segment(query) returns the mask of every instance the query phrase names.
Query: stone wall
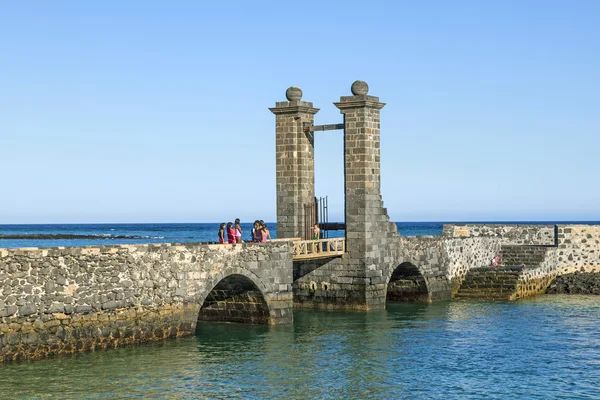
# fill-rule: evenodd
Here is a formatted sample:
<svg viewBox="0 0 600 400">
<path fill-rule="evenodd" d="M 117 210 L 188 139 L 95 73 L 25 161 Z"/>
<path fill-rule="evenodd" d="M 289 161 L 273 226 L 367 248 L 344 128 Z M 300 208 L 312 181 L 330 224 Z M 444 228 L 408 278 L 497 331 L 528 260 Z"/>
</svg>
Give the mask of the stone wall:
<svg viewBox="0 0 600 400">
<path fill-rule="evenodd" d="M 553 230 L 556 234 L 556 244 L 548 244 L 549 227 L 542 227 L 539 231 L 527 229 L 525 239 L 512 239 L 508 242 L 541 242 L 542 244 L 533 245 L 529 244 L 525 245 L 506 244 L 505 238 L 494 236 L 487 240 L 498 243 L 502 243 L 501 248 L 502 263 L 507 266 L 517 266 L 521 268 L 516 286 L 507 299 L 514 300 L 544 293 L 557 277 L 575 272 L 600 273 L 600 226 L 592 225 L 557 225 Z M 483 271 L 489 278 L 494 271 Z M 447 236 L 453 231 L 445 226 Z M 489 227 L 478 230 L 484 232 L 489 232 Z"/>
<path fill-rule="evenodd" d="M 365 285 L 369 285 L 373 278 L 382 280 L 384 284 L 384 296 L 389 300 L 406 299 L 418 299 L 422 301 L 434 301 L 450 299 L 452 293 L 456 292 L 462 280 L 470 269 L 489 265 L 494 255 L 500 254 L 501 242 L 494 238 L 454 238 L 450 239 L 439 236 L 417 236 L 415 237 L 398 237 L 392 255 L 365 272 L 361 268 L 352 269 L 352 265 L 344 258 L 294 262 L 294 306 L 299 307 L 342 308 L 362 308 L 356 305 L 365 300 L 362 296 Z M 393 294 L 387 293 L 391 289 Z"/>
<path fill-rule="evenodd" d="M 502 244 L 529 245 L 555 245 L 555 225 L 519 224 L 444 224 L 443 227 L 442 235 L 446 237 L 495 237 L 501 240 Z"/>
<path fill-rule="evenodd" d="M 356 264 L 348 263 L 346 259 L 340 258 L 303 261 L 294 261 L 293 265 L 294 271 L 294 307 L 302 308 L 341 309 L 366 309 L 365 294 L 365 287 L 368 281 L 363 268 Z"/>
<path fill-rule="evenodd" d="M 490 265 L 493 257 L 501 253 L 501 241 L 496 238 L 480 237 L 461 237 L 442 240 L 447 258 L 446 264 L 447 268 L 446 274 L 451 286 L 452 293 L 455 294 L 460 286 L 462 281 L 470 269 L 482 267 Z"/>
<path fill-rule="evenodd" d="M 463 279 L 455 295 L 456 299 L 493 300 L 514 300 L 543 293 L 556 276 L 556 248 L 548 246 L 519 246 L 509 245 L 503 247 L 503 255 L 512 262 L 496 267 L 487 266 L 480 268 L 471 268 Z"/>
<path fill-rule="evenodd" d="M 398 246 L 399 250 L 394 264 L 386 270 L 386 283 L 390 281 L 397 268 L 403 264 L 407 263 L 416 266 L 424 279 L 427 289 L 428 301 L 445 300 L 450 298 L 450 291 L 449 282 L 447 276 L 447 256 L 445 252 L 444 244 L 440 237 L 431 237 L 423 236 L 421 237 L 401 237 Z"/>
<path fill-rule="evenodd" d="M 502 264 L 510 266 L 522 266 L 526 268 L 535 268 L 545 261 L 547 256 L 548 246 L 544 246 L 528 245 L 524 246 L 514 245 L 503 245 L 501 249 L 501 260 Z"/>
<path fill-rule="evenodd" d="M 231 245 L 171 244 L 33 249 L 0 249 L 0 360 L 44 357 L 49 355 L 113 347 L 194 333 L 201 307 L 213 288 L 226 277 L 234 276 L 246 281 L 259 291 L 268 309 L 267 322 L 272 324 L 289 323 L 292 319 L 292 274 L 291 245 L 285 241 L 269 244 Z"/>
<path fill-rule="evenodd" d="M 600 273 L 600 226 L 596 225 L 557 225 L 558 239 L 557 237 L 558 252 L 556 261 L 559 275 L 569 274 L 577 271 L 582 272 L 595 272 Z"/>
<path fill-rule="evenodd" d="M 559 273 L 556 261 L 557 259 L 558 249 L 554 247 L 545 247 L 545 253 L 538 265 L 529 265 L 524 268 L 519 280 L 518 285 L 514 294 L 510 299 L 514 300 L 532 296 L 544 293 L 553 280 L 554 280 Z"/>
<path fill-rule="evenodd" d="M 493 268 L 489 267 L 471 268 L 466 276 L 462 281 L 459 289 L 454 298 L 460 300 L 509 300 L 515 295 L 523 269 L 521 266 L 501 266 Z"/>
</svg>

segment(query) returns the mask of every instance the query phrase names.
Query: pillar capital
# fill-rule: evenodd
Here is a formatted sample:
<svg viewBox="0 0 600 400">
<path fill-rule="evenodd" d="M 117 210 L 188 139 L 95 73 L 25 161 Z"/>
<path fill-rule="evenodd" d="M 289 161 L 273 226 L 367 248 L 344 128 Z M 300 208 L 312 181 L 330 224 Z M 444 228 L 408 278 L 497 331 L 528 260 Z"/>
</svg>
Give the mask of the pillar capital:
<svg viewBox="0 0 600 400">
<path fill-rule="evenodd" d="M 333 104 L 340 109 L 341 114 L 345 114 L 348 110 L 360 108 L 368 108 L 378 110 L 382 109 L 386 104 L 379 102 L 379 97 L 373 96 L 369 96 L 368 93 L 369 88 L 367 83 L 358 79 L 352 84 L 351 88 L 352 96 L 340 96 L 340 102 Z"/>
<path fill-rule="evenodd" d="M 287 101 L 277 102 L 275 107 L 269 109 L 272 113 L 276 115 L 289 114 L 301 114 L 301 113 L 314 115 L 320 110 L 313 107 L 313 102 L 308 102 L 297 100 L 293 101 Z"/>
<path fill-rule="evenodd" d="M 353 96 L 341 96 L 340 101 L 333 104 L 339 109 L 342 114 L 345 114 L 348 110 L 360 108 L 367 108 L 379 110 L 383 108 L 387 104 L 385 103 L 379 102 L 379 97 L 366 95 L 357 95 Z"/>
<path fill-rule="evenodd" d="M 313 103 L 311 102 L 302 101 L 302 90 L 296 86 L 291 86 L 286 91 L 286 95 L 287 101 L 276 102 L 276 107 L 268 109 L 276 115 L 287 114 L 299 114 L 301 113 L 313 115 L 317 113 L 319 109 L 313 107 Z"/>
</svg>

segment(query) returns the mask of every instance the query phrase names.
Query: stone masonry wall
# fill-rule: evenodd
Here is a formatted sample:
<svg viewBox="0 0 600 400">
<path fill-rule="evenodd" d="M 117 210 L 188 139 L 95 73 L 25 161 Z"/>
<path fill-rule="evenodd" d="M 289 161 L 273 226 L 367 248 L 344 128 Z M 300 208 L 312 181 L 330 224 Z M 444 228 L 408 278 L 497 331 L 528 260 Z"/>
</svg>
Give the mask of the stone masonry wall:
<svg viewBox="0 0 600 400">
<path fill-rule="evenodd" d="M 386 282 L 389 282 L 390 278 L 398 266 L 404 263 L 409 263 L 417 267 L 421 273 L 425 281 L 427 288 L 429 301 L 446 300 L 450 298 L 450 289 L 447 277 L 447 255 L 446 257 L 443 241 L 438 237 L 431 237 L 424 236 L 420 237 L 401 237 L 399 241 L 399 251 L 394 265 L 386 273 Z"/>
<path fill-rule="evenodd" d="M 543 259 L 533 268 L 527 267 L 521 276 L 519 286 L 513 298 L 521 298 L 545 292 L 555 278 L 559 276 L 577 272 L 600 273 L 600 226 L 594 225 L 556 225 L 557 237 L 557 247 L 546 247 Z"/>
<path fill-rule="evenodd" d="M 301 308 L 342 309 L 366 309 L 365 294 L 365 287 L 368 281 L 365 275 L 364 270 L 354 264 L 347 263 L 347 259 L 339 257 L 337 258 L 316 260 L 294 261 L 293 265 L 294 271 L 294 307 Z"/>
<path fill-rule="evenodd" d="M 501 241 L 496 238 L 478 237 L 465 237 L 463 238 L 442 239 L 447 259 L 446 263 L 447 269 L 446 273 L 451 287 L 452 293 L 455 294 L 460 286 L 462 281 L 470 269 L 482 267 L 490 265 L 492 258 L 496 255 L 500 254 L 501 248 Z"/>
<path fill-rule="evenodd" d="M 500 266 L 491 268 L 489 267 L 471 268 L 462 281 L 459 290 L 455 293 L 454 298 L 460 300 L 510 300 L 515 294 L 517 286 L 523 270 L 522 266 Z"/>
<path fill-rule="evenodd" d="M 406 260 L 418 266 L 421 270 L 426 279 L 432 300 L 449 298 L 449 294 L 456 292 L 462 280 L 470 269 L 489 265 L 493 256 L 500 253 L 500 241 L 492 238 L 478 237 L 454 238 L 450 239 L 439 236 L 420 236 L 416 237 L 402 237 L 400 242 L 401 250 L 400 260 Z"/>
<path fill-rule="evenodd" d="M 514 300 L 539 294 L 544 292 L 552 280 L 556 277 L 557 271 L 555 264 L 557 248 L 549 246 L 524 246 L 506 245 L 502 247 L 503 254 L 509 262 L 497 267 L 486 266 L 470 268 L 457 289 L 454 298 L 461 299 L 486 300 Z"/>
<path fill-rule="evenodd" d="M 361 308 L 354 305 L 366 299 L 361 298 L 363 285 L 370 283 L 370 274 L 384 279 L 385 285 L 388 285 L 394 272 L 402 263 L 409 263 L 417 269 L 424 280 L 427 290 L 427 301 L 447 300 L 458 290 L 462 280 L 470 269 L 489 265 L 493 256 L 500 253 L 501 241 L 493 238 L 457 238 L 449 239 L 438 236 L 418 236 L 416 237 L 399 237 L 394 247 L 395 251 L 391 259 L 383 268 L 369 270 L 366 277 L 357 276 L 359 271 L 351 270 L 345 259 L 322 260 L 294 262 L 294 306 L 299 307 L 342 308 Z"/>
<path fill-rule="evenodd" d="M 194 333 L 201 305 L 216 284 L 230 275 L 242 276 L 254 284 L 262 294 L 268 306 L 269 314 L 268 322 L 272 324 L 289 323 L 292 319 L 292 264 L 290 243 L 278 242 L 273 244 L 231 245 L 171 244 L 33 249 L 0 249 L 0 360 L 39 358 L 49 355 L 113 347 Z"/>
<path fill-rule="evenodd" d="M 600 226 L 596 225 L 557 225 L 558 239 L 557 237 L 558 250 L 556 262 L 559 275 L 569 274 L 577 271 L 582 272 L 593 272 L 600 273 Z"/>
<path fill-rule="evenodd" d="M 528 225 L 516 224 L 443 224 L 442 236 L 447 237 L 496 237 L 500 239 L 503 244 L 528 245 L 555 245 L 555 225 L 540 225 L 532 224 Z"/>
<path fill-rule="evenodd" d="M 514 292 L 509 297 L 510 301 L 544 293 L 556 277 L 577 272 L 600 273 L 600 226 L 590 225 L 558 225 L 551 230 L 556 233 L 556 242 L 554 246 L 554 237 L 549 241 L 550 227 L 544 226 L 537 230 L 524 227 L 524 238 L 511 238 L 509 245 L 506 238 L 493 236 L 490 240 L 502 243 L 501 249 L 502 261 L 504 265 L 522 266 Z M 489 228 L 482 228 L 480 232 L 489 232 Z M 453 231 L 445 226 L 446 234 Z M 514 242 L 522 243 L 516 246 Z M 513 233 L 521 231 L 517 230 Z"/>
<path fill-rule="evenodd" d="M 501 256 L 502 264 L 510 266 L 523 266 L 527 268 L 536 267 L 542 263 L 546 258 L 548 246 L 541 246 L 529 245 L 525 246 L 513 245 L 503 245 L 501 251 Z"/>
<path fill-rule="evenodd" d="M 546 247 L 544 256 L 537 265 L 526 266 L 520 276 L 517 287 L 514 294 L 510 299 L 515 300 L 544 293 L 553 280 L 559 275 L 559 271 L 557 267 L 557 256 L 559 249 L 552 247 Z"/>
</svg>

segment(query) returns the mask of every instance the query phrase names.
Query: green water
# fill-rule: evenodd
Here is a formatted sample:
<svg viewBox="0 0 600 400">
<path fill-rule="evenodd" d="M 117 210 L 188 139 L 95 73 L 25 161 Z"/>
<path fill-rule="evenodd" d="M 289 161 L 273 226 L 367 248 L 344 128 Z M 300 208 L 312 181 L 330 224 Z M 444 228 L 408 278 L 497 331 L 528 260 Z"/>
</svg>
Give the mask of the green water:
<svg viewBox="0 0 600 400">
<path fill-rule="evenodd" d="M 0 399 L 25 398 L 152 398 L 169 399 L 228 398 L 318 398 L 495 399 L 548 398 L 565 399 L 600 398 L 600 296 L 547 296 L 519 302 L 493 303 L 452 302 L 432 304 L 389 304 L 386 311 L 365 313 L 356 312 L 295 311 L 293 326 L 271 327 L 216 323 L 201 323 L 194 337 L 119 349 L 37 361 L 10 363 L 0 367 Z"/>
</svg>

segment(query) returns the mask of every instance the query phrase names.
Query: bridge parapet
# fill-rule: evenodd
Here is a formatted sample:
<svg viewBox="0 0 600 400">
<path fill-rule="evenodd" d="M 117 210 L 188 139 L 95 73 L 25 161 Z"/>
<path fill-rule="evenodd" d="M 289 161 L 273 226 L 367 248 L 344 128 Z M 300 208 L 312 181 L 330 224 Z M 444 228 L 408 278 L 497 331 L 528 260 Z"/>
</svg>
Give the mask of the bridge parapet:
<svg viewBox="0 0 600 400">
<path fill-rule="evenodd" d="M 547 224 L 483 224 L 443 224 L 442 236 L 452 238 L 479 237 L 485 237 L 498 239 L 502 244 L 523 245 L 554 245 L 556 240 L 555 225 Z"/>
</svg>

